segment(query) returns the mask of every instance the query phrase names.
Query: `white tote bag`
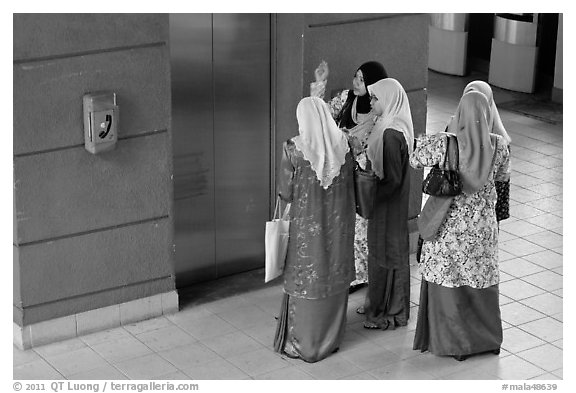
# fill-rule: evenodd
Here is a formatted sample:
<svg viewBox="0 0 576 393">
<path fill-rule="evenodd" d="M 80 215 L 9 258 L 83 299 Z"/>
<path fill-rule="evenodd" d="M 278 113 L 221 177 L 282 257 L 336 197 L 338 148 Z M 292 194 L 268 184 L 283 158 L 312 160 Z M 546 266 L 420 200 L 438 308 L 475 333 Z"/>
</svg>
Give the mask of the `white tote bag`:
<svg viewBox="0 0 576 393">
<path fill-rule="evenodd" d="M 288 218 L 288 214 L 290 207 L 288 203 L 281 218 L 279 217 L 280 209 L 280 199 L 278 196 L 272 221 L 267 221 L 265 231 L 265 282 L 268 282 L 281 275 L 283 272 L 287 250 L 289 235 L 289 228 L 290 222 Z"/>
</svg>

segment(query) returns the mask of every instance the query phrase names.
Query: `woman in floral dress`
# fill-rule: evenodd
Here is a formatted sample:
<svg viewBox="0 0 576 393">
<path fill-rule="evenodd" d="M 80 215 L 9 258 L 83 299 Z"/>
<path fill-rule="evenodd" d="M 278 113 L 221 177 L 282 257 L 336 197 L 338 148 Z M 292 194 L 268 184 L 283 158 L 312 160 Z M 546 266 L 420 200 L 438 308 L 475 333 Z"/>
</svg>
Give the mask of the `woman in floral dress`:
<svg viewBox="0 0 576 393">
<path fill-rule="evenodd" d="M 315 362 L 323 359 L 339 349 L 346 326 L 347 307 L 350 283 L 354 278 L 353 249 L 355 212 L 353 174 L 353 160 L 347 138 L 334 122 L 324 101 L 317 97 L 306 97 L 299 102 L 297 109 L 299 135 L 284 142 L 278 190 L 280 197 L 287 202 L 291 202 L 289 239 L 283 277 L 284 281 L 284 294 L 274 342 L 275 350 L 292 358 L 298 358 L 308 362 Z"/>
<path fill-rule="evenodd" d="M 370 105 L 370 98 L 367 92 L 367 86 L 387 77 L 386 71 L 383 65 L 376 61 L 370 61 L 361 65 L 356 71 L 352 84 L 353 88 L 349 90 L 343 90 L 328 102 L 330 111 L 338 126 L 346 132 L 353 148 L 354 157 L 361 167 L 365 169 L 367 142 L 376 120 L 376 116 Z M 356 214 L 354 253 L 356 278 L 351 284 L 351 292 L 367 284 L 368 280 L 368 253 L 367 236 L 368 220 Z M 310 95 L 324 98 L 325 89 L 329 72 L 327 63 L 323 61 L 315 71 L 316 82 L 310 84 Z M 359 312 L 363 312 L 363 307 L 360 307 Z"/>
<path fill-rule="evenodd" d="M 451 356 L 462 361 L 471 355 L 484 352 L 499 353 L 502 340 L 502 329 L 499 305 L 498 232 L 495 210 L 496 201 L 495 180 L 507 180 L 510 172 L 509 155 L 506 142 L 500 135 L 490 134 L 489 121 L 490 106 L 485 96 L 478 92 L 469 92 L 462 96 L 451 127 L 458 141 L 459 163 L 459 175 L 463 185 L 463 193 L 453 198 L 444 222 L 440 226 L 434 239 L 424 241 L 419 268 L 422 278 L 418 319 L 413 348 L 423 352 L 427 350 L 437 355 Z M 416 169 L 443 163 L 446 152 L 446 132 L 419 138 L 409 163 Z"/>
</svg>

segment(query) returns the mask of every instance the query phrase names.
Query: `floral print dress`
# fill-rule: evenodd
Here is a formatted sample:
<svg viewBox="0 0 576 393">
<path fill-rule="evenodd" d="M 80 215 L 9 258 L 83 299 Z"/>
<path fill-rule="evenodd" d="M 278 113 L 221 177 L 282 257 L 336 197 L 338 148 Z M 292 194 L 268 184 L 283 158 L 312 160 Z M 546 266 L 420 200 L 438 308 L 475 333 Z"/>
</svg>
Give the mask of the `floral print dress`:
<svg viewBox="0 0 576 393">
<path fill-rule="evenodd" d="M 354 241 L 354 254 L 356 278 L 350 285 L 354 286 L 368 283 L 368 251 L 367 236 L 368 220 L 356 214 L 355 232 Z M 356 113 L 357 126 L 349 130 L 343 129 L 348 136 L 354 151 L 355 160 L 364 168 L 366 157 L 366 145 L 361 142 L 366 141 L 373 127 L 375 116 L 373 112 L 365 114 Z M 348 96 L 350 90 L 346 89 L 338 93 L 327 103 L 332 117 L 336 120 L 343 108 Z M 324 99 L 325 90 L 327 81 L 318 81 L 310 84 L 310 95 L 319 97 Z"/>
<path fill-rule="evenodd" d="M 471 195 L 463 193 L 454 197 L 445 221 L 440 227 L 435 239 L 423 243 L 419 270 L 424 280 L 446 287 L 453 288 L 464 286 L 480 289 L 489 287 L 499 283 L 498 258 L 498 229 L 495 211 L 497 197 L 494 181 L 506 181 L 510 174 L 510 163 L 508 147 L 500 136 L 492 134 L 491 139 L 496 142 L 495 156 L 492 163 L 493 167 L 487 182 L 481 189 Z M 442 163 L 446 152 L 446 136 L 441 134 L 427 135 L 418 139 L 416 147 L 410 158 L 410 165 L 417 169 Z"/>
<path fill-rule="evenodd" d="M 356 278 L 350 285 L 354 286 L 368 283 L 368 251 L 367 236 L 368 220 L 356 214 L 354 245 L 354 254 Z M 358 125 L 350 130 L 344 129 L 348 136 L 354 152 L 354 156 L 359 165 L 365 168 L 366 162 L 366 150 L 367 146 L 366 142 L 374 125 L 375 115 L 371 112 L 364 114 L 356 114 Z M 345 103 L 350 90 L 343 90 L 329 101 L 328 105 L 333 118 L 337 118 Z"/>
</svg>

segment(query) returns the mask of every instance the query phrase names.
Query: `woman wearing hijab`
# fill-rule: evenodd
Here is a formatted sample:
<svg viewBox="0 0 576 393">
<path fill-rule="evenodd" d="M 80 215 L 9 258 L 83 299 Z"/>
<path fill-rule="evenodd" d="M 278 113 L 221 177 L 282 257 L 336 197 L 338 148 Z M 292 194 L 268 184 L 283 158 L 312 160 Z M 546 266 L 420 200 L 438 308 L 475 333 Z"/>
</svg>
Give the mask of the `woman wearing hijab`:
<svg viewBox="0 0 576 393">
<path fill-rule="evenodd" d="M 434 238 L 424 241 L 419 268 L 422 278 L 418 319 L 413 349 L 428 350 L 437 355 L 448 355 L 462 361 L 471 355 L 484 352 L 499 353 L 502 340 L 502 329 L 499 306 L 498 233 L 495 211 L 496 199 L 494 180 L 506 180 L 509 176 L 509 153 L 503 136 L 490 133 L 490 105 L 485 95 L 476 91 L 463 94 L 452 122 L 452 128 L 458 142 L 458 152 L 459 176 L 463 186 L 463 192 L 453 198 L 445 219 Z M 447 134 L 426 135 L 417 141 L 417 145 L 410 159 L 410 164 L 415 168 L 434 165 L 443 162 L 446 151 Z"/>
<path fill-rule="evenodd" d="M 356 71 L 352 83 L 353 88 L 349 90 L 344 90 L 335 96 L 329 103 L 329 108 L 338 126 L 346 132 L 353 147 L 354 156 L 360 166 L 365 169 L 367 141 L 375 122 L 376 117 L 370 105 L 370 98 L 367 90 L 367 86 L 387 77 L 386 71 L 383 65 L 376 61 L 370 61 L 361 65 Z M 351 286 L 351 293 L 368 283 L 368 257 L 367 234 L 368 220 L 356 214 L 354 249 L 354 254 L 356 277 Z M 328 65 L 323 61 L 315 72 L 317 82 L 311 83 L 311 96 L 317 96 L 323 98 L 328 75 Z"/>
<path fill-rule="evenodd" d="M 326 104 L 318 97 L 308 97 L 301 100 L 297 108 L 299 135 L 284 143 L 280 176 L 279 195 L 284 201 L 291 202 L 289 243 L 284 271 L 284 297 L 274 342 L 275 350 L 293 358 L 299 358 L 309 363 L 321 360 L 337 350 L 343 337 L 345 327 L 349 285 L 354 278 L 353 252 L 355 209 L 353 174 L 353 160 L 346 136 L 337 126 L 331 116 Z"/>
<path fill-rule="evenodd" d="M 367 87 L 371 97 L 371 105 L 378 119 L 367 141 L 367 157 L 379 181 L 377 189 L 373 216 L 368 222 L 368 289 L 364 306 L 365 319 L 364 327 L 370 329 L 385 329 L 406 326 L 409 318 L 410 279 L 409 256 L 408 205 L 410 184 L 409 173 L 409 156 L 412 150 L 414 139 L 412 119 L 407 95 L 400 83 L 396 79 L 386 78 Z"/>
</svg>

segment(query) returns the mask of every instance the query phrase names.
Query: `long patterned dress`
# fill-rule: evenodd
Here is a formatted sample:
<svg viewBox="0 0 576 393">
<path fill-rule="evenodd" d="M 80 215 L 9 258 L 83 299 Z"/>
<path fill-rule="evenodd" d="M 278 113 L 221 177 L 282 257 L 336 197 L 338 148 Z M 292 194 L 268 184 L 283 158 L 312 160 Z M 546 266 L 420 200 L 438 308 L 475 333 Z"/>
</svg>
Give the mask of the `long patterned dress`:
<svg viewBox="0 0 576 393">
<path fill-rule="evenodd" d="M 311 362 L 319 361 L 338 349 L 345 330 L 349 286 L 354 277 L 353 251 L 355 208 L 352 155 L 348 153 L 344 164 L 328 189 L 323 189 L 309 163 L 291 140 L 285 142 L 280 175 L 279 193 L 282 199 L 292 203 L 290 213 L 290 233 L 284 273 L 284 298 L 274 344 L 276 351 Z"/>
<path fill-rule="evenodd" d="M 368 220 L 356 214 L 354 244 L 354 257 L 356 277 L 350 286 L 356 286 L 368 283 L 368 242 L 367 238 L 368 226 Z M 355 116 L 357 124 L 354 128 L 344 130 L 348 136 L 354 151 L 354 156 L 360 166 L 365 168 L 366 158 L 367 141 L 373 128 L 375 121 L 375 116 L 373 111 L 365 114 L 357 113 Z M 343 90 L 328 102 L 330 110 L 334 119 L 338 118 L 350 91 L 351 90 Z M 315 93 L 317 96 L 321 93 Z"/>
<path fill-rule="evenodd" d="M 423 243 L 419 270 L 422 276 L 421 295 L 414 349 L 427 350 L 438 355 L 465 355 L 498 350 L 502 341 L 502 331 L 499 306 L 498 233 L 495 208 L 497 198 L 494 180 L 508 180 L 510 172 L 509 150 L 500 136 L 490 135 L 496 144 L 496 149 L 492 172 L 484 187 L 472 194 L 461 194 L 454 197 L 446 218 L 434 239 Z M 419 139 L 409 162 L 415 168 L 435 165 L 443 161 L 446 150 L 446 135 L 426 135 Z"/>
</svg>

